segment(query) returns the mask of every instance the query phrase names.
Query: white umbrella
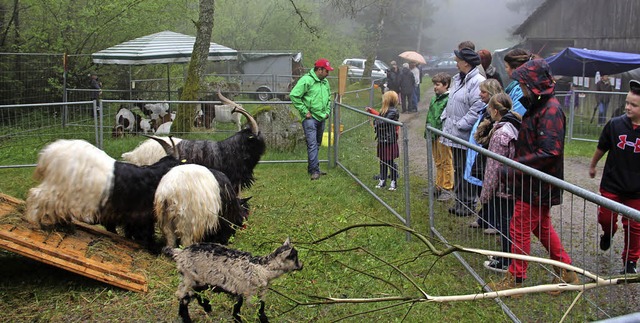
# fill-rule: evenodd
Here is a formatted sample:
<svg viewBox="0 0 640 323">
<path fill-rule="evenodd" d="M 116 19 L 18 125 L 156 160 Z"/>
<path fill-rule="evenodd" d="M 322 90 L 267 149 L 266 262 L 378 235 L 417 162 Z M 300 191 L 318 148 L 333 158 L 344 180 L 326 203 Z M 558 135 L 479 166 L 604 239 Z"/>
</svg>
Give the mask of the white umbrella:
<svg viewBox="0 0 640 323">
<path fill-rule="evenodd" d="M 426 62 L 423 56 L 424 55 L 422 55 L 415 51 L 406 51 L 402 53 L 398 55 L 398 56 L 407 60 L 421 64 L 426 64 Z"/>
</svg>

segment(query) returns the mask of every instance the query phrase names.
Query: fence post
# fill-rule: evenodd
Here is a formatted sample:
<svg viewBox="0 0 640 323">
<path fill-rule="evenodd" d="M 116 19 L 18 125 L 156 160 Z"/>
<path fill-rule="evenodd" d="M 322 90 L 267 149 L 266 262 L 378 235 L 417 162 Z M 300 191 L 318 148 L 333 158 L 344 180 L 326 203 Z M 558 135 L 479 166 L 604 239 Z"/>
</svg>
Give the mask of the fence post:
<svg viewBox="0 0 640 323">
<path fill-rule="evenodd" d="M 434 193 L 435 181 L 433 175 L 433 164 L 432 159 L 433 153 L 432 148 L 433 142 L 432 133 L 429 129 L 431 125 L 429 124 L 426 130 L 426 143 L 427 165 L 427 181 L 428 189 L 429 219 L 430 227 L 433 228 L 435 220 L 434 211 Z M 434 238 L 435 234 L 433 230 L 429 230 L 432 238 Z"/>
<path fill-rule="evenodd" d="M 409 148 L 408 127 L 407 123 L 403 123 L 402 126 L 403 148 L 403 171 L 405 190 L 404 188 L 405 198 L 405 226 L 411 228 L 411 217 L 410 198 L 411 194 L 410 189 L 410 182 L 409 178 L 410 174 L 409 169 Z M 411 234 L 408 232 L 406 232 L 406 240 L 409 241 L 411 240 Z"/>
</svg>

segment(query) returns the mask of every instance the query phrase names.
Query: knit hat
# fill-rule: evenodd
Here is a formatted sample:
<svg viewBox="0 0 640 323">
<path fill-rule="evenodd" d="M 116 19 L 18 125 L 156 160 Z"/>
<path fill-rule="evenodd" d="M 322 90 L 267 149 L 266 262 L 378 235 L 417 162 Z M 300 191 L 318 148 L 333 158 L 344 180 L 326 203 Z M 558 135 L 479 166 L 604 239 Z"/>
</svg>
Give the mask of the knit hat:
<svg viewBox="0 0 640 323">
<path fill-rule="evenodd" d="M 474 66 L 480 65 L 481 62 L 480 57 L 476 52 L 468 48 L 464 48 L 460 50 L 454 50 L 454 52 L 455 56 L 471 65 L 471 66 L 476 67 Z"/>
</svg>

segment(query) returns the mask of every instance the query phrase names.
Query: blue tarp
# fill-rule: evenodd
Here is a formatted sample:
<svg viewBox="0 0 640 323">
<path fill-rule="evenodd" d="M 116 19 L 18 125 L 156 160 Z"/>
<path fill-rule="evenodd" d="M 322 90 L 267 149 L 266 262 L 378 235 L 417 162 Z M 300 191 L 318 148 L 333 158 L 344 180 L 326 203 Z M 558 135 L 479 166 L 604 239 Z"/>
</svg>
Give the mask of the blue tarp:
<svg viewBox="0 0 640 323">
<path fill-rule="evenodd" d="M 559 53 L 544 59 L 549 63 L 553 75 L 594 77 L 598 71 L 603 75 L 611 75 L 626 72 L 640 67 L 640 54 L 599 50 L 581 49 L 569 47 Z"/>
</svg>

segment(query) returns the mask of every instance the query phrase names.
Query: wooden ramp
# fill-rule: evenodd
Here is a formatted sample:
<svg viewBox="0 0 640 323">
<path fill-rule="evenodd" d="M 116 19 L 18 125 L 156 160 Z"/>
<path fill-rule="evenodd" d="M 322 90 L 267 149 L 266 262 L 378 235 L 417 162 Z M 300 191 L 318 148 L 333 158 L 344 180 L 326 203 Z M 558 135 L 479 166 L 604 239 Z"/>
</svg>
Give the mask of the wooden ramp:
<svg viewBox="0 0 640 323">
<path fill-rule="evenodd" d="M 26 221 L 22 220 L 21 216 L 24 209 L 24 201 L 4 194 L 0 193 L 0 248 L 94 279 L 125 289 L 138 292 L 144 292 L 148 290 L 146 277 L 138 272 L 142 272 L 141 268 L 136 268 L 135 256 L 142 248 L 138 245 L 115 234 L 84 224 L 76 223 L 76 233 L 68 233 L 56 231 L 49 232 L 30 228 Z"/>
</svg>

